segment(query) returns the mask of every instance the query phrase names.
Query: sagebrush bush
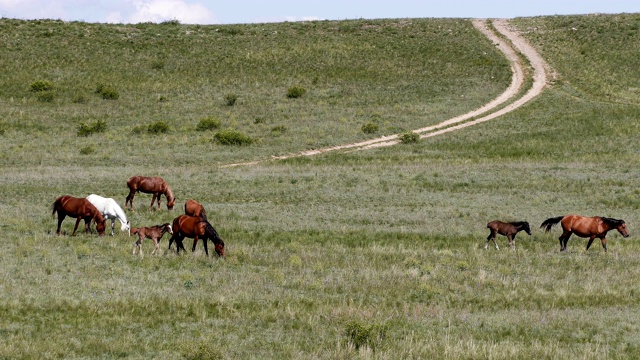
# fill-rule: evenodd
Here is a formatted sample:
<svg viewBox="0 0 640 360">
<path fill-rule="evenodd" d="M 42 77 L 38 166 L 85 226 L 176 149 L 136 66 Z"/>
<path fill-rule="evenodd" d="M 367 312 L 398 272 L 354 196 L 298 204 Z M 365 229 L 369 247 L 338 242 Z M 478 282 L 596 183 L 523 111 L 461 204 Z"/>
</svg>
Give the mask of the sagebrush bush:
<svg viewBox="0 0 640 360">
<path fill-rule="evenodd" d="M 357 349 L 365 346 L 375 350 L 380 345 L 386 334 L 387 329 L 385 325 L 371 324 L 365 324 L 355 320 L 348 323 L 345 328 L 345 333 L 348 343 Z"/>
<path fill-rule="evenodd" d="M 369 122 L 363 125 L 362 124 L 361 130 L 363 133 L 368 134 L 373 134 L 377 132 L 378 132 L 379 128 L 377 124 Z"/>
<path fill-rule="evenodd" d="M 213 130 L 218 129 L 221 125 L 221 121 L 215 118 L 211 117 L 207 117 L 200 120 L 196 128 L 197 131 L 202 131 Z"/>
<path fill-rule="evenodd" d="M 237 130 L 231 129 L 226 129 L 217 132 L 214 136 L 214 139 L 218 141 L 220 144 L 227 145 L 248 145 L 254 142 L 252 138 L 245 134 Z"/>
<path fill-rule="evenodd" d="M 90 145 L 83 147 L 80 150 L 80 154 L 85 155 L 87 155 L 95 153 L 96 150 L 94 146 Z"/>
<path fill-rule="evenodd" d="M 42 91 L 37 93 L 37 100 L 41 102 L 53 102 L 55 98 L 55 94 L 51 91 Z"/>
<path fill-rule="evenodd" d="M 288 88 L 287 93 L 287 97 L 290 98 L 299 98 L 303 96 L 306 92 L 305 88 L 301 86 L 292 86 Z"/>
<path fill-rule="evenodd" d="M 154 134 L 165 133 L 169 132 L 169 126 L 163 121 L 158 121 L 149 125 L 147 129 L 148 132 Z"/>
<path fill-rule="evenodd" d="M 231 94 L 227 94 L 224 96 L 225 104 L 228 106 L 233 106 L 236 104 L 238 97 L 236 94 L 230 93 Z"/>
<path fill-rule="evenodd" d="M 30 85 L 30 91 L 35 92 L 51 91 L 53 88 L 53 84 L 49 81 L 43 80 L 39 80 L 34 82 Z"/>
<path fill-rule="evenodd" d="M 105 132 L 107 128 L 107 125 L 106 121 L 102 120 L 98 120 L 92 125 L 88 125 L 83 122 L 81 122 L 78 128 L 77 133 L 78 136 L 88 136 L 97 133 Z"/>
<path fill-rule="evenodd" d="M 403 143 L 408 144 L 413 143 L 417 143 L 420 139 L 420 135 L 414 132 L 409 131 L 399 135 L 399 140 Z"/>
</svg>

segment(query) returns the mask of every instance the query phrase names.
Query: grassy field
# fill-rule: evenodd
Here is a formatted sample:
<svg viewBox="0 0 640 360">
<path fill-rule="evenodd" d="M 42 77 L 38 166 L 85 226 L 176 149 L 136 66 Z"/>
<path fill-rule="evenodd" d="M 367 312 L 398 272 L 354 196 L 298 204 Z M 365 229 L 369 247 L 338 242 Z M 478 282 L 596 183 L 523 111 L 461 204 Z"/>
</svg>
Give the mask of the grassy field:
<svg viewBox="0 0 640 360">
<path fill-rule="evenodd" d="M 632 359 L 640 356 L 639 271 L 637 229 L 640 200 L 639 154 L 640 98 L 635 80 L 639 77 L 640 14 L 525 18 L 512 20 L 556 72 L 551 86 L 530 104 L 496 120 L 412 144 L 348 153 L 336 153 L 228 168 L 223 165 L 371 138 L 426 126 L 472 110 L 500 94 L 510 82 L 509 65 L 491 43 L 475 31 L 469 20 L 417 19 L 205 26 L 162 24 L 115 25 L 0 19 L 0 85 L 0 245 L 0 358 L 161 358 L 166 359 L 341 358 L 453 358 L 528 359 L 533 358 Z M 201 248 L 182 256 L 166 250 L 168 237 L 161 242 L 162 256 L 151 256 L 152 242 L 144 242 L 145 257 L 131 256 L 134 237 L 85 235 L 56 237 L 50 206 L 57 196 L 97 193 L 124 203 L 129 175 L 161 175 L 172 185 L 178 205 L 174 211 L 149 211 L 150 195 L 136 195 L 136 211 L 127 213 L 134 227 L 172 221 L 188 197 L 199 200 L 227 245 L 227 259 L 207 258 Z M 630 225 L 630 239 L 610 232 L 606 254 L 597 242 L 586 252 L 584 239 L 571 238 L 567 252 L 559 253 L 559 228 L 546 235 L 537 227 L 544 219 L 570 213 L 622 218 Z M 487 222 L 494 219 L 530 221 L 534 235 L 518 234 L 515 252 L 499 237 L 500 250 L 484 250 Z M 230 146 L 217 143 L 215 133 L 233 128 L 254 140 L 246 146 Z M 307 90 L 301 98 L 286 97 L 292 85 Z M 90 136 L 78 136 L 79 129 L 106 124 Z M 196 130 L 203 118 L 219 126 L 210 131 Z M 115 90 L 119 98 L 107 101 L 96 90 Z M 379 131 L 366 135 L 361 126 L 376 124 Z M 51 90 L 33 91 L 34 84 L 52 85 Z M 68 234 L 74 225 L 68 218 L 62 226 Z M 151 133 L 160 122 L 169 132 Z"/>
</svg>

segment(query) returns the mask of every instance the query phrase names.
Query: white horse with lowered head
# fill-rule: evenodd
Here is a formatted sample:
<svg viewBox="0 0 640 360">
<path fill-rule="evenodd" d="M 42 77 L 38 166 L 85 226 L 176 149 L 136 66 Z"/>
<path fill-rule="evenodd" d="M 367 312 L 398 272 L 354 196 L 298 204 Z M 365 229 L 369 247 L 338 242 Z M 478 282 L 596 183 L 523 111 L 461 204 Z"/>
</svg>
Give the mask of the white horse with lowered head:
<svg viewBox="0 0 640 360">
<path fill-rule="evenodd" d="M 111 226 L 112 230 L 111 235 L 114 235 L 114 231 L 115 221 L 116 218 L 120 221 L 121 225 L 121 231 L 130 231 L 130 224 L 124 212 L 114 199 L 110 198 L 105 198 L 95 194 L 90 194 L 92 195 L 87 196 L 87 200 L 97 208 L 104 217 L 111 220 Z"/>
</svg>

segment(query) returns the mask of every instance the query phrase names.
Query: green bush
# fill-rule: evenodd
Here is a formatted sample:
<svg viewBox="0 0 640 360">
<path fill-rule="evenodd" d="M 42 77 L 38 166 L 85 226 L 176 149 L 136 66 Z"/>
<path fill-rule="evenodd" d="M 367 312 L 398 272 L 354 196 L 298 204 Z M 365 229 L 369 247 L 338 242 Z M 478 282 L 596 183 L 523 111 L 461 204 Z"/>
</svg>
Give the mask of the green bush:
<svg viewBox="0 0 640 360">
<path fill-rule="evenodd" d="M 420 135 L 414 132 L 409 131 L 399 135 L 399 140 L 403 143 L 408 144 L 413 143 L 417 143 L 420 139 Z"/>
<path fill-rule="evenodd" d="M 358 349 L 365 346 L 375 350 L 380 345 L 386 334 L 387 329 L 385 325 L 371 324 L 364 324 L 355 320 L 350 322 L 346 325 L 345 332 L 348 343 Z"/>
<path fill-rule="evenodd" d="M 147 129 L 148 132 L 154 134 L 165 133 L 169 132 L 169 125 L 162 121 L 158 121 L 149 125 Z"/>
<path fill-rule="evenodd" d="M 283 134 L 289 129 L 287 127 L 283 125 L 279 125 L 272 128 L 271 131 L 274 134 L 278 134 L 276 135 Z"/>
<path fill-rule="evenodd" d="M 225 102 L 227 106 L 234 106 L 236 103 L 238 98 L 239 97 L 235 94 L 229 93 L 231 94 L 226 94 L 224 97 Z"/>
<path fill-rule="evenodd" d="M 221 124 L 220 120 L 217 119 L 212 117 L 208 117 L 200 120 L 196 128 L 197 131 L 201 131 L 214 130 L 219 128 Z"/>
<path fill-rule="evenodd" d="M 96 150 L 94 146 L 90 145 L 89 145 L 80 149 L 80 154 L 85 155 L 87 155 L 95 153 Z"/>
<path fill-rule="evenodd" d="M 288 98 L 299 98 L 303 96 L 306 92 L 306 89 L 300 86 L 293 86 L 288 88 L 287 95 Z"/>
<path fill-rule="evenodd" d="M 214 135 L 215 140 L 217 140 L 220 144 L 227 145 L 248 145 L 254 142 L 252 138 L 237 130 L 231 129 L 226 129 L 218 132 Z"/>
<path fill-rule="evenodd" d="M 53 102 L 55 98 L 55 94 L 51 91 L 40 91 L 37 96 L 37 100 L 41 102 Z"/>
<path fill-rule="evenodd" d="M 77 133 L 78 136 L 88 136 L 97 133 L 105 132 L 107 128 L 107 124 L 106 121 L 101 120 L 97 120 L 97 122 L 96 123 L 92 125 L 88 125 L 83 122 L 81 122 L 78 128 Z"/>
<path fill-rule="evenodd" d="M 53 88 L 53 84 L 49 81 L 43 80 L 39 80 L 34 82 L 30 85 L 30 89 L 32 92 L 36 92 L 51 91 Z"/>
<path fill-rule="evenodd" d="M 116 100 L 119 98 L 119 94 L 117 90 L 111 86 L 102 84 L 98 84 L 96 89 L 96 93 L 100 95 L 103 99 L 108 100 Z"/>
<path fill-rule="evenodd" d="M 362 125 L 361 131 L 366 134 L 372 134 L 378 132 L 379 128 L 378 125 L 370 122 L 369 123 Z"/>
</svg>

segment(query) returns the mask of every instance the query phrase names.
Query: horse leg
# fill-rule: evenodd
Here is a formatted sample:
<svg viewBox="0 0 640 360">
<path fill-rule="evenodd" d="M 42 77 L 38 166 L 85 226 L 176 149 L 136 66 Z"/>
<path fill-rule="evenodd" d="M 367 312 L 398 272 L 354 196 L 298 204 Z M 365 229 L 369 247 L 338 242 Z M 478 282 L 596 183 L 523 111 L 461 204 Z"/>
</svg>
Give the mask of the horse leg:
<svg viewBox="0 0 640 360">
<path fill-rule="evenodd" d="M 604 237 L 601 238 L 601 243 L 603 247 L 605 252 L 607 252 L 606 242 L 606 238 Z"/>
<path fill-rule="evenodd" d="M 58 220 L 57 231 L 56 231 L 58 236 L 62 235 L 61 234 L 61 224 L 63 221 L 65 217 L 65 215 L 60 213 L 58 213 Z"/>
<path fill-rule="evenodd" d="M 515 249 L 515 236 L 513 235 L 508 235 L 507 237 L 509 241 L 509 244 L 512 249 Z"/>
<path fill-rule="evenodd" d="M 71 236 L 75 236 L 75 234 L 80 222 L 83 219 L 80 217 L 78 217 L 75 224 L 73 232 Z"/>
<path fill-rule="evenodd" d="M 489 241 L 493 240 L 494 244 L 497 250 L 498 248 L 498 246 L 495 240 L 496 233 L 492 229 L 489 235 L 485 244 L 485 249 L 489 248 L 488 247 Z"/>
<path fill-rule="evenodd" d="M 159 243 L 158 239 L 154 237 L 153 239 L 154 241 L 154 252 L 153 250 L 152 255 L 155 255 L 159 248 Z"/>
<path fill-rule="evenodd" d="M 569 231 L 570 232 L 565 231 L 559 238 L 561 249 L 560 251 L 565 251 L 568 240 L 572 233 Z"/>
<path fill-rule="evenodd" d="M 206 236 L 203 240 L 204 250 L 205 248 L 205 253 L 207 257 L 209 256 L 208 251 L 208 245 L 207 243 L 209 240 Z"/>
<path fill-rule="evenodd" d="M 112 218 L 111 221 L 111 226 L 112 230 L 111 235 L 114 236 L 115 219 L 116 218 Z"/>
<path fill-rule="evenodd" d="M 198 241 L 198 237 L 196 234 L 194 237 L 194 240 L 192 248 L 192 252 L 195 252 L 196 248 L 196 245 Z"/>
<path fill-rule="evenodd" d="M 152 195 L 152 199 L 149 209 L 152 210 L 153 210 L 153 205 L 156 199 L 156 195 L 154 192 Z"/>
<path fill-rule="evenodd" d="M 591 236 L 589 239 L 588 243 L 586 247 L 586 250 L 588 250 L 592 244 L 595 238 L 595 236 Z"/>
<path fill-rule="evenodd" d="M 132 210 L 133 210 L 134 206 L 133 205 L 133 201 L 135 194 L 135 190 L 131 189 L 130 188 L 130 192 L 127 196 L 125 202 L 125 208 L 127 208 L 127 204 L 129 203 L 130 205 L 129 209 Z"/>
</svg>

